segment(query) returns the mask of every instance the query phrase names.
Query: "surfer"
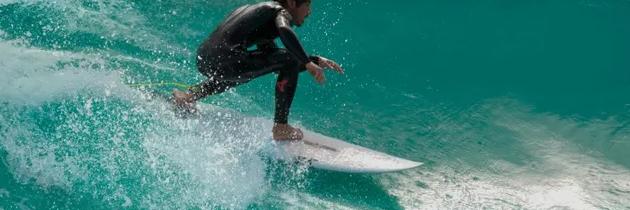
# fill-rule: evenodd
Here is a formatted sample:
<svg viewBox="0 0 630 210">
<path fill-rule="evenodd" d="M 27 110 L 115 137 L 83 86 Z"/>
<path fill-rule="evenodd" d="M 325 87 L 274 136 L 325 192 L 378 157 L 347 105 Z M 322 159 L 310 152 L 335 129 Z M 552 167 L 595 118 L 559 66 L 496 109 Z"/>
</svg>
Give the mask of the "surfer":
<svg viewBox="0 0 630 210">
<path fill-rule="evenodd" d="M 307 55 L 291 26 L 301 26 L 310 14 L 311 10 L 311 0 L 275 0 L 240 7 L 233 11 L 200 46 L 197 51 L 197 69 L 208 79 L 199 84 L 190 87 L 187 92 L 173 90 L 174 102 L 177 106 L 186 110 L 194 110 L 194 105 L 196 101 L 210 95 L 221 93 L 231 88 L 248 82 L 263 75 L 274 72 L 278 74 L 275 89 L 275 114 L 272 132 L 274 140 L 299 140 L 303 138 L 303 134 L 301 130 L 288 124 L 288 118 L 289 112 L 298 82 L 298 74 L 305 70 L 309 72 L 319 84 L 323 84 L 325 80 L 323 68 L 329 68 L 343 74 L 343 70 L 335 61 L 319 56 Z M 274 41 L 278 36 L 286 48 L 279 48 Z M 255 45 L 256 50 L 248 50 Z"/>
</svg>

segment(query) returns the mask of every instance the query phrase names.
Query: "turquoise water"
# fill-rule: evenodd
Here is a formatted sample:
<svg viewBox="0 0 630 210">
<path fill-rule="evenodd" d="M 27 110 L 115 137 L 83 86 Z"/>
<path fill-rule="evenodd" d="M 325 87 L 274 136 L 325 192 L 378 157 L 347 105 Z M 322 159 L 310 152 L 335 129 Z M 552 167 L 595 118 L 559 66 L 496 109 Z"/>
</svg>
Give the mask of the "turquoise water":
<svg viewBox="0 0 630 210">
<path fill-rule="evenodd" d="M 164 0 L 160 1 L 2 0 L 0 8 L 0 209 L 403 209 L 630 209 L 630 12 L 629 0 L 523 1 L 334 1 L 314 0 L 312 16 L 297 31 L 308 51 L 334 59 L 346 67 L 345 76 L 327 72 L 327 84 L 319 87 L 308 74 L 302 75 L 290 121 L 318 132 L 381 151 L 426 163 L 422 167 L 399 173 L 368 175 L 328 172 L 274 161 L 268 157 L 270 120 L 273 113 L 274 75 L 267 76 L 224 94 L 208 98 L 201 106 L 201 118 L 176 118 L 167 103 L 147 96 L 146 91 L 168 92 L 172 86 L 150 87 L 140 90 L 127 84 L 165 81 L 192 84 L 204 78 L 195 71 L 195 49 L 230 10 L 248 1 Z"/>
</svg>

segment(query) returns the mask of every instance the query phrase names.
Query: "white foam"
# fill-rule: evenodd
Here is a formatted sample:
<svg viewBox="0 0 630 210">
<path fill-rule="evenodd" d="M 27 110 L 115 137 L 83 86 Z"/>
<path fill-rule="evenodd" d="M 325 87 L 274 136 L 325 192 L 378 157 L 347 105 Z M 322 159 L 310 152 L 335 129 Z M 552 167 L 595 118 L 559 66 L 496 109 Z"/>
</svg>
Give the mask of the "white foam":
<svg viewBox="0 0 630 210">
<path fill-rule="evenodd" d="M 112 90 L 119 86 L 120 82 L 120 74 L 116 72 L 110 72 L 99 69 L 104 65 L 104 61 L 98 57 L 74 53 L 59 51 L 51 51 L 22 46 L 19 42 L 13 41 L 11 42 L 0 42 L 0 55 L 3 59 L 0 62 L 0 70 L 4 76 L 0 78 L 0 87 L 3 91 L 0 92 L 0 100 L 7 101 L 16 104 L 37 104 L 55 99 L 60 97 L 76 95 L 77 91 L 96 90 L 103 91 L 103 94 L 112 94 Z"/>
<path fill-rule="evenodd" d="M 290 209 L 333 209 L 343 210 L 360 209 L 344 205 L 335 201 L 331 201 L 304 193 L 293 191 L 287 192 L 280 192 L 280 196 L 287 205 L 289 210 Z"/>
<path fill-rule="evenodd" d="M 567 208 L 571 209 L 624 208 L 624 204 L 630 203 L 630 170 L 601 157 L 597 152 L 585 153 L 576 142 L 581 142 L 583 138 L 594 138 L 590 141 L 607 141 L 627 138 L 627 130 L 615 134 L 611 132 L 621 124 L 613 120 L 596 120 L 586 123 L 560 117 L 546 113 L 535 113 L 529 108 L 513 101 L 509 102 L 499 100 L 489 102 L 472 111 L 475 117 L 493 125 L 496 130 L 507 129 L 523 150 L 529 153 L 535 159 L 518 164 L 500 159 L 489 159 L 484 168 L 471 167 L 467 164 L 456 161 L 450 162 L 446 159 L 438 162 L 436 167 L 431 169 L 421 169 L 401 174 L 389 175 L 381 180 L 389 192 L 398 197 L 403 207 L 411 209 L 442 209 L 517 208 L 536 209 Z M 461 139 L 477 137 L 474 136 L 460 136 Z M 503 139 L 493 139 L 499 142 Z M 512 151 L 502 151 L 508 154 Z"/>
<path fill-rule="evenodd" d="M 185 187 L 185 189 L 173 190 L 173 194 L 166 199 L 160 191 L 154 192 L 144 202 L 143 206 L 150 208 L 163 204 L 165 199 L 174 207 L 197 206 L 205 206 L 209 203 L 230 208 L 244 208 L 267 191 L 264 169 L 265 165 L 257 154 L 267 142 L 268 135 L 266 127 L 271 127 L 269 122 L 243 117 L 230 111 L 218 110 L 205 106 L 203 113 L 210 113 L 197 120 L 165 119 L 166 125 L 159 131 L 146 137 L 143 144 L 149 155 L 149 163 L 155 171 L 173 171 L 183 178 L 176 180 L 165 179 L 160 185 L 169 188 L 176 188 Z"/>
<path fill-rule="evenodd" d="M 60 113 L 60 117 L 66 117 L 70 119 L 57 126 L 52 138 L 37 134 L 43 132 L 40 127 L 32 127 L 37 119 L 21 116 L 19 112 L 3 112 L 0 116 L 0 147 L 7 152 L 7 160 L 10 171 L 19 181 L 26 183 L 34 183 L 45 188 L 53 187 L 90 193 L 95 197 L 118 207 L 162 208 L 166 205 L 175 208 L 183 208 L 190 207 L 243 209 L 267 192 L 268 182 L 265 178 L 265 163 L 259 158 L 259 153 L 269 142 L 270 121 L 244 117 L 230 111 L 217 109 L 210 106 L 200 105 L 205 115 L 198 119 L 183 119 L 176 117 L 169 108 L 168 104 L 159 100 L 147 101 L 139 100 L 133 109 L 110 114 L 117 116 L 126 116 L 139 115 L 137 124 L 125 126 L 137 126 L 132 135 L 139 135 L 142 149 L 138 150 L 127 145 L 131 141 L 121 129 L 119 122 L 112 122 L 95 115 L 102 110 Z M 143 176 L 142 180 L 143 194 L 138 194 L 136 190 L 129 191 L 128 186 L 124 186 L 125 173 L 134 176 Z M 107 103 L 107 101 L 93 102 L 98 99 L 89 98 L 84 101 L 71 101 L 63 106 L 73 110 L 76 106 L 90 110 L 93 109 L 93 103 Z M 82 189 L 73 189 L 76 183 L 82 183 Z M 135 171 L 134 165 L 143 166 L 142 171 Z M 98 150 L 98 152 L 84 153 L 87 146 L 87 151 Z M 65 156 L 68 152 L 77 154 Z M 10 131 L 1 129 L 11 127 Z M 112 133 L 121 133 L 111 137 Z"/>
</svg>

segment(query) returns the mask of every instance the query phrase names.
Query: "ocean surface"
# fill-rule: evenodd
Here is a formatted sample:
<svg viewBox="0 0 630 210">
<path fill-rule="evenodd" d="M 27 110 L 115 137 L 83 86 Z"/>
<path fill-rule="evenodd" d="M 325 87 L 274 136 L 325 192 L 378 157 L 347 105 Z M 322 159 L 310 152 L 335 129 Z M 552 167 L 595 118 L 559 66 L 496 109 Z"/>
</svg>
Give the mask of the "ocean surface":
<svg viewBox="0 0 630 210">
<path fill-rule="evenodd" d="M 255 1 L 237 0 L 136 0 L 0 0 L 0 209 L 630 209 L 630 0 L 577 0 L 477 1 L 431 0 L 405 1 L 313 0 L 312 16 L 296 31 L 308 52 L 334 59 L 346 68 L 345 76 L 327 72 L 327 83 L 320 87 L 309 74 L 302 74 L 290 118 L 291 123 L 369 148 L 424 163 L 420 168 L 389 174 L 349 174 L 319 170 L 277 161 L 269 156 L 275 75 L 268 75 L 220 95 L 209 97 L 200 104 L 201 116 L 186 118 L 176 116 L 167 102 L 154 95 L 167 95 L 176 85 L 170 83 L 194 84 L 204 79 L 195 68 L 195 49 L 229 12 L 240 5 Z"/>
</svg>

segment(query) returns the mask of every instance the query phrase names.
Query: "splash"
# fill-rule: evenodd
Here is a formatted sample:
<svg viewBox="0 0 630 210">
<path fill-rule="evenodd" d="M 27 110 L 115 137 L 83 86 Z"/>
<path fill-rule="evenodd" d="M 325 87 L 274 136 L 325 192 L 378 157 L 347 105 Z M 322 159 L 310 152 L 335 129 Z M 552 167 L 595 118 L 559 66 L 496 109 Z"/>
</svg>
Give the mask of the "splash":
<svg viewBox="0 0 630 210">
<path fill-rule="evenodd" d="M 106 206 L 115 207 L 159 208 L 166 206 L 181 208 L 199 207 L 210 208 L 222 207 L 235 208 L 244 208 L 267 192 L 267 181 L 265 177 L 265 163 L 261 160 L 260 152 L 269 138 L 270 121 L 247 118 L 229 111 L 208 107 L 202 108 L 207 115 L 200 118 L 186 119 L 178 118 L 172 111 L 170 105 L 159 97 L 123 85 L 122 74 L 116 69 L 111 69 L 110 61 L 98 55 L 74 52 L 46 50 L 28 46 L 25 41 L 1 41 L 0 46 L 0 55 L 4 58 L 0 65 L 3 72 L 1 99 L 3 106 L 0 110 L 0 147 L 6 154 L 5 160 L 10 173 L 22 184 L 33 184 L 44 189 L 60 189 L 69 194 L 86 194 Z"/>
</svg>

